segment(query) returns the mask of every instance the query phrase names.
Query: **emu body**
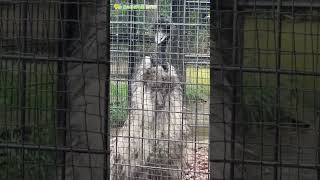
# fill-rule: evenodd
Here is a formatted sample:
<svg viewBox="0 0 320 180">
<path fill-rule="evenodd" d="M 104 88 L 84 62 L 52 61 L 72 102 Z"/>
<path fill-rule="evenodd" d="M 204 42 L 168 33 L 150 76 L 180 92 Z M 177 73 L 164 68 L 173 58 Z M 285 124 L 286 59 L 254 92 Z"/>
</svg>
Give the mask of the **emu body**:
<svg viewBox="0 0 320 180">
<path fill-rule="evenodd" d="M 174 67 L 169 64 L 165 67 L 158 65 L 153 66 L 150 57 L 146 57 L 138 67 L 132 82 L 132 88 L 131 109 L 128 118 L 123 126 L 119 131 L 117 137 L 113 139 L 111 155 L 111 179 L 133 179 L 137 178 L 150 179 L 173 179 L 177 180 L 182 178 L 182 173 L 181 169 L 183 166 L 184 146 L 183 142 L 184 134 L 187 130 L 183 116 L 182 95 L 182 91 L 178 77 Z"/>
</svg>

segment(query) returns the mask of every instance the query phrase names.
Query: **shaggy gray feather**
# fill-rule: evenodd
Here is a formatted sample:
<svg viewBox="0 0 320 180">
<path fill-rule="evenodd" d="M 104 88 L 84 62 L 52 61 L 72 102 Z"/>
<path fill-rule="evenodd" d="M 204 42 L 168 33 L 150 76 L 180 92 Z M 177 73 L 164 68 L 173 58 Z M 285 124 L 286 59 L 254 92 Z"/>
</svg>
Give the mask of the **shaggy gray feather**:
<svg viewBox="0 0 320 180">
<path fill-rule="evenodd" d="M 182 179 L 182 174 L 184 150 L 184 146 L 183 139 L 185 134 L 188 130 L 183 118 L 182 93 L 180 82 L 174 67 L 169 64 L 167 70 L 160 66 L 153 66 L 151 58 L 147 56 L 137 68 L 132 84 L 132 91 L 131 110 L 128 118 L 123 127 L 120 129 L 116 139 L 113 139 L 111 151 L 111 179 L 171 179 L 173 180 Z"/>
</svg>

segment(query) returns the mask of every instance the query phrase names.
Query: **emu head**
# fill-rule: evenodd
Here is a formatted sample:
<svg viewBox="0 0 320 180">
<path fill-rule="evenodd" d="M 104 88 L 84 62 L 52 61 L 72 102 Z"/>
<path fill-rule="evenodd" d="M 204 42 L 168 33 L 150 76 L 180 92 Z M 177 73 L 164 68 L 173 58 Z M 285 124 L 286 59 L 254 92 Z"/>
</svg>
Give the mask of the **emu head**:
<svg viewBox="0 0 320 180">
<path fill-rule="evenodd" d="M 167 54 L 166 51 L 167 42 L 168 42 L 170 38 L 171 28 L 170 21 L 164 17 L 160 17 L 152 28 L 154 33 L 154 41 L 157 47 L 157 53 L 158 55 L 153 57 L 152 59 L 152 63 L 155 65 L 153 66 L 162 65 L 163 69 L 166 70 L 167 70 L 166 55 Z"/>
<path fill-rule="evenodd" d="M 163 17 L 160 17 L 153 27 L 153 31 L 155 34 L 155 35 L 154 39 L 156 44 L 161 46 L 162 45 L 166 45 L 166 44 L 170 37 L 170 29 L 171 29 L 170 25 L 170 21 L 167 19 Z"/>
</svg>

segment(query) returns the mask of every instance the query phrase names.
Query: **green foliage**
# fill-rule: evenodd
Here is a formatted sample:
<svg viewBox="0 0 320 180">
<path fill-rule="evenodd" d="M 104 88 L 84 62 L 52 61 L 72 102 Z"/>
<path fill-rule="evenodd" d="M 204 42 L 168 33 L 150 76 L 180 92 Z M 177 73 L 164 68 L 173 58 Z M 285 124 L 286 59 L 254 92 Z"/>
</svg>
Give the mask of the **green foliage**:
<svg viewBox="0 0 320 180">
<path fill-rule="evenodd" d="M 119 126 L 123 124 L 127 118 L 128 114 L 128 84 L 125 82 L 118 82 L 112 81 L 110 84 L 110 100 L 111 98 L 110 105 L 110 118 L 111 126 Z"/>
<path fill-rule="evenodd" d="M 201 67 L 192 66 L 188 66 L 186 69 L 186 77 L 187 83 L 185 88 L 186 99 L 192 101 L 205 101 L 207 100 L 209 96 L 210 82 L 210 72 L 209 68 L 205 66 Z"/>
<path fill-rule="evenodd" d="M 207 85 L 186 85 L 186 89 L 185 93 L 186 95 L 186 99 L 190 101 L 207 101 L 207 100 L 209 96 L 209 86 Z"/>
</svg>

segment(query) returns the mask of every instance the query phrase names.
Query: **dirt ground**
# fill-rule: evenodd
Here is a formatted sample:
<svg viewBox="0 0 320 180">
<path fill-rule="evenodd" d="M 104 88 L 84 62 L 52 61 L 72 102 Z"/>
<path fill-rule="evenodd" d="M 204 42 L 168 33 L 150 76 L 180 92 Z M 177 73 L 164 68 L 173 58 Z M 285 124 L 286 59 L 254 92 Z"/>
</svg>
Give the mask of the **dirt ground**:
<svg viewBox="0 0 320 180">
<path fill-rule="evenodd" d="M 185 171 L 185 178 L 183 179 L 190 180 L 205 180 L 209 179 L 209 170 L 208 151 L 208 140 L 204 140 L 204 141 L 199 142 L 196 144 L 193 143 L 188 145 L 187 154 L 188 154 Z"/>
</svg>

